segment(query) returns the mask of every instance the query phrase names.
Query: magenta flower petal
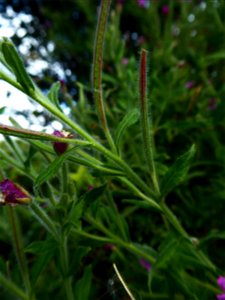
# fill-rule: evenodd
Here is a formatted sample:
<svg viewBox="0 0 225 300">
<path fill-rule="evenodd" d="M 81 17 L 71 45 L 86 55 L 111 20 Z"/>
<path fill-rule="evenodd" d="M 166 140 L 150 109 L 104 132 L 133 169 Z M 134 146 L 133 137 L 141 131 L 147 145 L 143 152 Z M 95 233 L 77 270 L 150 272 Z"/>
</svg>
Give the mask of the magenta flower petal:
<svg viewBox="0 0 225 300">
<path fill-rule="evenodd" d="M 59 155 L 63 154 L 67 149 L 68 148 L 68 144 L 67 143 L 59 142 L 53 142 L 53 147 L 56 153 Z M 71 136 L 71 134 L 65 131 L 61 131 L 55 130 L 53 133 L 54 136 L 65 138 L 70 138 Z"/>
<path fill-rule="evenodd" d="M 138 5 L 141 7 L 148 7 L 149 3 L 149 0 L 137 0 Z"/>
<path fill-rule="evenodd" d="M 148 271 L 150 271 L 152 267 L 152 266 L 148 261 L 143 258 L 142 257 L 139 261 L 140 265 Z"/>
<path fill-rule="evenodd" d="M 167 15 L 169 14 L 169 6 L 167 5 L 163 5 L 162 8 L 162 14 L 166 16 Z"/>
<path fill-rule="evenodd" d="M 223 276 L 219 276 L 217 280 L 217 283 L 224 292 L 225 292 L 225 277 Z"/>
<path fill-rule="evenodd" d="M 192 89 L 194 86 L 194 82 L 193 81 L 189 81 L 185 83 L 185 88 L 190 89 Z"/>
<path fill-rule="evenodd" d="M 14 183 L 8 179 L 6 179 L 1 182 L 0 183 L 0 188 L 1 196 L 0 203 L 3 204 L 15 205 L 16 204 L 26 204 L 31 202 L 31 198 L 29 194 L 20 186 Z"/>
<path fill-rule="evenodd" d="M 215 297 L 217 297 L 217 300 L 225 300 L 225 294 L 219 294 Z"/>
</svg>

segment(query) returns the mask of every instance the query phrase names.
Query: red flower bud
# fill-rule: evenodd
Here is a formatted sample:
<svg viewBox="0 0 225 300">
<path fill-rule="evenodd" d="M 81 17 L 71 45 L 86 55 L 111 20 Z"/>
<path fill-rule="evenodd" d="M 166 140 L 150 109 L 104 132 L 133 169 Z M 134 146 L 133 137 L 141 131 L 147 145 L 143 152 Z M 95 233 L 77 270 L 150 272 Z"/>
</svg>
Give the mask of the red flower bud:
<svg viewBox="0 0 225 300">
<path fill-rule="evenodd" d="M 67 149 L 68 148 L 68 144 L 63 142 L 53 142 L 53 147 L 56 153 L 59 155 L 63 154 Z M 71 134 L 65 131 L 61 131 L 55 130 L 53 133 L 54 136 L 65 138 L 71 138 L 72 136 Z"/>
<path fill-rule="evenodd" d="M 27 191 L 25 191 L 22 187 L 17 184 L 14 183 L 8 179 L 6 179 L 1 182 L 0 183 L 0 204 L 7 204 L 11 205 L 20 204 L 27 204 L 31 202 L 31 198 Z"/>
</svg>

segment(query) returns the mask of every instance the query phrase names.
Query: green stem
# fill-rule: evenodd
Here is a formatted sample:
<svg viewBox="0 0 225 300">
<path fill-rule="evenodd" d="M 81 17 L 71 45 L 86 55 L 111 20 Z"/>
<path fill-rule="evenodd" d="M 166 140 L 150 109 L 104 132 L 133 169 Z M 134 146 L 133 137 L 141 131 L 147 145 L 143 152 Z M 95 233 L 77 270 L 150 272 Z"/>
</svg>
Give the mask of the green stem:
<svg viewBox="0 0 225 300">
<path fill-rule="evenodd" d="M 162 203 L 160 205 L 167 219 L 176 230 L 184 237 L 188 239 L 190 238 L 182 226 L 177 218 L 173 213 L 167 206 L 164 202 L 160 202 Z"/>
<path fill-rule="evenodd" d="M 101 237 L 100 236 L 88 233 L 88 232 L 77 229 L 72 229 L 71 232 L 73 234 L 77 235 L 77 234 L 87 238 L 92 239 L 99 242 L 106 243 L 113 243 L 113 240 L 109 238 Z"/>
<path fill-rule="evenodd" d="M 35 299 L 31 286 L 26 259 L 23 249 L 22 237 L 20 232 L 19 221 L 13 207 L 9 206 L 7 208 L 10 223 L 12 231 L 12 237 L 15 250 L 17 259 L 23 280 L 24 284 L 25 285 L 28 297 L 29 300 Z"/>
<path fill-rule="evenodd" d="M 30 205 L 30 208 L 36 218 L 54 238 L 56 240 L 58 240 L 58 232 L 56 228 L 56 227 L 53 222 L 43 209 L 37 204 L 35 200 L 33 200 Z"/>
<path fill-rule="evenodd" d="M 139 190 L 136 186 L 131 183 L 133 182 L 131 182 L 124 177 L 119 177 L 119 178 L 129 189 L 135 193 L 135 195 L 143 199 L 144 200 L 153 207 L 157 209 L 157 210 L 162 212 L 162 210 L 159 204 L 154 200 L 149 197 L 148 197 Z"/>
<path fill-rule="evenodd" d="M 123 247 L 126 249 L 130 252 L 140 257 L 142 257 L 149 261 L 152 265 L 155 262 L 155 258 L 152 256 L 135 247 L 132 243 L 127 242 L 121 239 L 116 235 L 114 234 L 104 227 L 104 225 L 100 223 L 93 218 L 89 215 L 87 217 L 88 222 L 92 223 L 91 224 L 102 232 L 106 234 L 113 242 L 114 243 Z"/>
<path fill-rule="evenodd" d="M 67 239 L 64 234 L 62 238 L 62 243 L 60 247 L 60 258 L 63 274 L 63 279 L 66 296 L 66 299 L 69 300 L 73 300 L 74 298 L 73 294 L 71 277 L 68 276 L 69 268 L 68 250 L 67 247 Z"/>
<path fill-rule="evenodd" d="M 14 294 L 14 295 L 22 300 L 29 300 L 28 296 L 18 287 L 12 282 L 8 279 L 0 272 L 0 285 L 3 286 L 8 289 L 10 293 Z"/>
</svg>

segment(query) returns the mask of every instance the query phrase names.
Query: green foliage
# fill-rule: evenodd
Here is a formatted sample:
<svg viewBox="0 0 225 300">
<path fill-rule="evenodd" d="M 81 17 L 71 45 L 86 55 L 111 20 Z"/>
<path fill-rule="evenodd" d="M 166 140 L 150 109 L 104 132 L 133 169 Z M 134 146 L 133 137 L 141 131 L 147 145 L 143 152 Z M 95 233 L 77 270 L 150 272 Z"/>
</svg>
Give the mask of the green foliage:
<svg viewBox="0 0 225 300">
<path fill-rule="evenodd" d="M 0 60 L 14 76 L 1 69 L 0 78 L 22 91 L 45 108 L 52 117 L 60 121 L 75 137 L 67 140 L 49 134 L 22 129 L 16 120 L 11 119 L 13 127 L 1 125 L 0 131 L 4 136 L 0 151 L 0 182 L 7 177 L 25 188 L 33 196 L 30 206 L 0 206 L 0 236 L 1 246 L 0 269 L 0 299 L 41 299 L 116 299 L 127 300 L 129 292 L 136 299 L 181 299 L 210 300 L 222 292 L 216 283 L 216 278 L 225 273 L 224 251 L 224 204 L 225 198 L 224 119 L 225 105 L 223 99 L 224 91 L 224 38 L 224 3 L 205 2 L 205 9 L 203 4 L 169 1 L 166 14 L 164 4 L 159 1 L 151 2 L 149 7 L 143 7 L 134 0 L 126 1 L 122 4 L 112 1 L 110 13 L 108 7 L 111 1 L 103 0 L 96 33 L 93 71 L 94 105 L 87 82 L 75 82 L 78 92 L 75 103 L 65 87 L 58 82 L 52 84 L 47 96 L 34 85 L 12 43 L 3 39 L 1 43 Z M 53 142 L 65 142 L 72 145 L 64 154 L 57 156 L 53 149 Z M 90 22 L 95 14 L 91 11 L 93 3 L 89 6 L 78 0 L 77 4 Z M 148 75 L 147 50 L 142 50 L 139 76 L 137 69 L 137 57 L 141 47 L 149 50 L 150 71 Z M 65 22 L 65 16 L 56 14 L 54 28 Z M 71 47 L 64 40 L 57 51 L 67 51 Z M 62 100 L 70 109 L 70 115 L 64 114 L 61 104 Z M 114 263 L 118 267 L 124 282 L 115 272 Z M 14 252 L 11 251 L 11 238 L 15 244 Z M 93 109 L 93 105 L 97 107 L 98 117 Z M 19 217 L 14 223 L 13 213 Z M 83 48 L 91 41 L 84 41 Z M 128 19 L 131 27 L 126 29 Z M 4 199 L 7 193 L 2 190 Z M 4 115 L 4 106 L 0 111 Z M 12 139 L 10 135 L 21 139 Z"/>
<path fill-rule="evenodd" d="M 183 181 L 187 175 L 191 162 L 195 152 L 195 146 L 193 145 L 187 152 L 177 159 L 173 166 L 168 170 L 163 179 L 161 185 L 161 195 L 164 196 L 168 194 L 171 191 L 179 184 Z"/>
</svg>

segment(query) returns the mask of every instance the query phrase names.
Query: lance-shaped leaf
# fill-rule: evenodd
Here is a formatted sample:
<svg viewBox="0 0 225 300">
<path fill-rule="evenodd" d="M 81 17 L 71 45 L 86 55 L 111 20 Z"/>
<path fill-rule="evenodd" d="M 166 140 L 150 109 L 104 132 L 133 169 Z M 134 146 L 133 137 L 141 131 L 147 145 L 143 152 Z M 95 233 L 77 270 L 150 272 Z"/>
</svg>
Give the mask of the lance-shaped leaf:
<svg viewBox="0 0 225 300">
<path fill-rule="evenodd" d="M 59 96 L 60 82 L 55 82 L 57 83 L 53 83 L 48 94 L 48 97 L 55 106 L 61 111 L 62 111 L 62 110 L 59 104 Z"/>
<path fill-rule="evenodd" d="M 128 128 L 132 125 L 136 123 L 138 121 L 140 114 L 139 110 L 136 108 L 127 113 L 119 124 L 116 130 L 115 135 L 115 144 L 116 144 L 118 148 L 122 137 L 126 130 Z"/>
<path fill-rule="evenodd" d="M 15 75 L 17 80 L 28 94 L 30 94 L 35 88 L 34 84 L 30 77 L 27 73 L 24 66 L 23 62 L 16 49 L 11 41 L 5 38 L 4 38 L 1 44 L 1 49 L 4 56 L 4 58 L 7 64 L 8 64 Z"/>
<path fill-rule="evenodd" d="M 36 188 L 53 177 L 53 176 L 57 174 L 58 171 L 62 164 L 74 150 L 75 147 L 74 147 L 55 159 L 44 171 L 39 174 L 35 181 L 35 188 Z"/>
<path fill-rule="evenodd" d="M 188 172 L 191 162 L 192 159 L 195 153 L 195 145 L 192 145 L 190 149 L 176 160 L 174 164 L 167 172 L 161 184 L 161 195 L 164 196 L 166 195 L 184 180 Z"/>
</svg>

